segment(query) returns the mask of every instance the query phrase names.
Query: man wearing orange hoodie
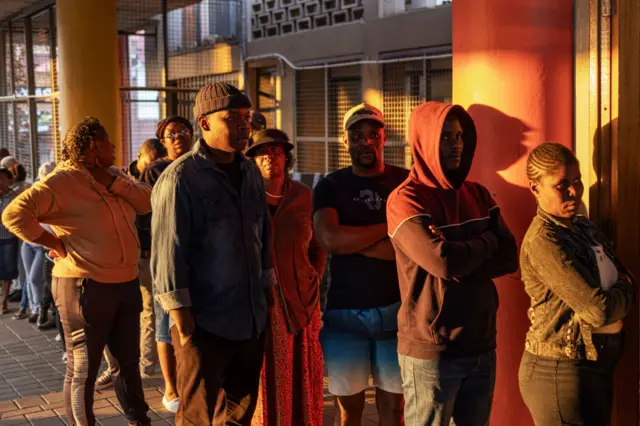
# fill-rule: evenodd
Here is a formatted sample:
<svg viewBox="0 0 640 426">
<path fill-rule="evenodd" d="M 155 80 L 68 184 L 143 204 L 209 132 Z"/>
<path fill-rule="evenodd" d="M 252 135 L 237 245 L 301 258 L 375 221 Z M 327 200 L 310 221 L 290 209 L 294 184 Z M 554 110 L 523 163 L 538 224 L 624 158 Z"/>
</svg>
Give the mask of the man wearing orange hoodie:
<svg viewBox="0 0 640 426">
<path fill-rule="evenodd" d="M 473 426 L 489 425 L 495 379 L 496 317 L 499 299 L 492 279 L 517 271 L 517 243 L 502 218 L 498 207 L 487 189 L 480 184 L 466 181 L 476 148 L 476 130 L 472 119 L 462 107 L 435 102 L 427 102 L 413 110 L 409 124 L 409 140 L 412 147 L 414 163 L 408 179 L 389 196 L 387 207 L 388 230 L 396 255 L 402 304 L 398 317 L 398 348 L 405 400 L 405 421 L 407 425 L 448 426 L 452 418 L 456 425 Z"/>
</svg>

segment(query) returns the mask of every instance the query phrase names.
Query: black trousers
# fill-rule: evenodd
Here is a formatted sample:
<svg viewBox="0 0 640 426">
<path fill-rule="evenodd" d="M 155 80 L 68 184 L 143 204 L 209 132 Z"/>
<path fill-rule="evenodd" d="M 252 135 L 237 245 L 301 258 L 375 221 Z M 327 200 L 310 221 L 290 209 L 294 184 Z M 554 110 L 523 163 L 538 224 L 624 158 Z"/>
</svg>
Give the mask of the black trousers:
<svg viewBox="0 0 640 426">
<path fill-rule="evenodd" d="M 93 403 L 95 382 L 102 358 L 103 351 L 106 345 L 119 363 L 121 373 L 114 377 L 114 386 L 116 395 L 126 417 L 132 423 L 148 421 L 148 407 L 145 401 L 139 369 L 140 348 L 139 343 L 139 316 L 142 309 L 142 299 L 137 279 L 126 283 L 114 284 L 100 283 L 89 279 L 53 278 L 53 294 L 60 316 L 66 341 L 67 367 L 64 385 L 64 389 L 68 421 L 71 426 L 95 426 L 95 418 L 93 412 Z"/>
<path fill-rule="evenodd" d="M 48 249 L 41 248 L 45 253 L 44 261 L 43 263 L 44 285 L 42 297 L 40 305 L 41 311 L 47 311 L 51 306 L 53 302 L 52 285 L 52 272 L 54 264 L 53 262 L 47 259 L 46 254 Z"/>
<path fill-rule="evenodd" d="M 593 335 L 593 340 L 598 350 L 598 361 L 556 359 L 538 356 L 525 351 L 523 355 L 519 371 L 520 388 L 524 401 L 532 415 L 536 426 L 608 426 L 610 419 L 613 391 L 613 374 L 615 366 L 622 352 L 623 342 L 622 332 L 614 335 Z"/>
<path fill-rule="evenodd" d="M 180 397 L 180 404 L 175 420 L 176 426 L 212 426 L 235 425 L 250 426 L 257 402 L 260 375 L 264 356 L 264 332 L 260 337 L 239 341 L 228 340 L 215 335 L 201 328 L 196 327 L 192 339 L 182 347 L 176 327 L 171 328 L 172 342 L 176 356 L 178 372 L 178 393 Z"/>
</svg>

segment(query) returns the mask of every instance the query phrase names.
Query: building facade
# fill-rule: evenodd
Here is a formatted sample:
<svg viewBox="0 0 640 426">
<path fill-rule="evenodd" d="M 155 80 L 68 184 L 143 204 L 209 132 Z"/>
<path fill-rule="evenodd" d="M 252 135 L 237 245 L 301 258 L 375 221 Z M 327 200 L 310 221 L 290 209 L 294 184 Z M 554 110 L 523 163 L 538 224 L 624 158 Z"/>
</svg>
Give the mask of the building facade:
<svg viewBox="0 0 640 426">
<path fill-rule="evenodd" d="M 412 108 L 428 99 L 451 101 L 451 4 L 441 0 L 182 0 L 119 0 L 117 4 L 120 138 L 119 155 L 124 165 L 134 159 L 141 143 L 154 136 L 156 123 L 169 114 L 183 115 L 193 120 L 192 107 L 197 90 L 208 82 L 225 81 L 247 90 L 256 108 L 266 115 L 269 126 L 283 128 L 296 142 L 296 171 L 300 173 L 325 173 L 347 165 L 348 156 L 340 141 L 342 116 L 351 107 L 365 100 L 382 109 L 387 119 L 388 144 L 384 154 L 388 162 L 408 167 L 412 160 L 405 143 L 407 121 Z M 60 105 L 56 4 L 50 1 L 26 2 L 21 10 L 4 11 L 0 24 L 0 102 L 0 145 L 8 148 L 25 165 L 31 178 L 40 164 L 58 159 L 64 134 L 60 121 Z"/>
</svg>

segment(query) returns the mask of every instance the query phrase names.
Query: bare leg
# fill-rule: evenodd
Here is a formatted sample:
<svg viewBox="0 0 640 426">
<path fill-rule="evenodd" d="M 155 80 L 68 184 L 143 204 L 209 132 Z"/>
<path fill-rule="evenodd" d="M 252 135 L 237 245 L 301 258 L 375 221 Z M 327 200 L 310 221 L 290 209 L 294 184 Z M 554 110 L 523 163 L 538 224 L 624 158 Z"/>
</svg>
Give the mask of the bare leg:
<svg viewBox="0 0 640 426">
<path fill-rule="evenodd" d="M 376 405 L 379 416 L 379 426 L 399 426 L 403 425 L 403 415 L 404 403 L 403 394 L 398 394 L 387 392 L 376 387 Z"/>
<path fill-rule="evenodd" d="M 165 395 L 167 400 L 170 401 L 174 400 L 178 397 L 176 380 L 177 382 L 177 376 L 176 359 L 172 344 L 168 343 L 157 342 L 158 356 L 165 384 Z"/>
<path fill-rule="evenodd" d="M 363 391 L 360 393 L 349 396 L 337 396 L 338 405 L 340 410 L 341 426 L 360 426 L 365 402 L 365 392 Z"/>
</svg>

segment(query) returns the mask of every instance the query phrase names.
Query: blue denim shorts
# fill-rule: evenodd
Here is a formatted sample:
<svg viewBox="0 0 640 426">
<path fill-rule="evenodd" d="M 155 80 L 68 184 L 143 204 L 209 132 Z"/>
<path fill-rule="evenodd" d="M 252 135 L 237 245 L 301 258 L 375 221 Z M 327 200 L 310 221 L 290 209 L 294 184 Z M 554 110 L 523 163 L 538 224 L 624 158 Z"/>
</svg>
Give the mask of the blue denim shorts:
<svg viewBox="0 0 640 426">
<path fill-rule="evenodd" d="M 338 396 L 348 396 L 358 394 L 369 387 L 369 377 L 372 376 L 374 386 L 385 391 L 398 394 L 402 393 L 402 382 L 397 350 L 397 314 L 400 307 L 400 302 L 387 306 L 369 309 L 330 309 L 325 312 L 323 318 L 323 326 L 320 336 L 324 359 L 329 374 L 329 393 Z"/>
<path fill-rule="evenodd" d="M 15 238 L 4 239 L 0 239 L 0 281 L 7 281 L 17 279 L 19 274 L 18 269 L 18 261 L 19 239 L 14 237 Z"/>
<path fill-rule="evenodd" d="M 156 331 L 156 335 L 155 337 L 157 342 L 171 344 L 172 340 L 171 339 L 169 328 L 169 313 L 166 312 L 157 301 L 154 301 L 155 305 Z"/>
</svg>

